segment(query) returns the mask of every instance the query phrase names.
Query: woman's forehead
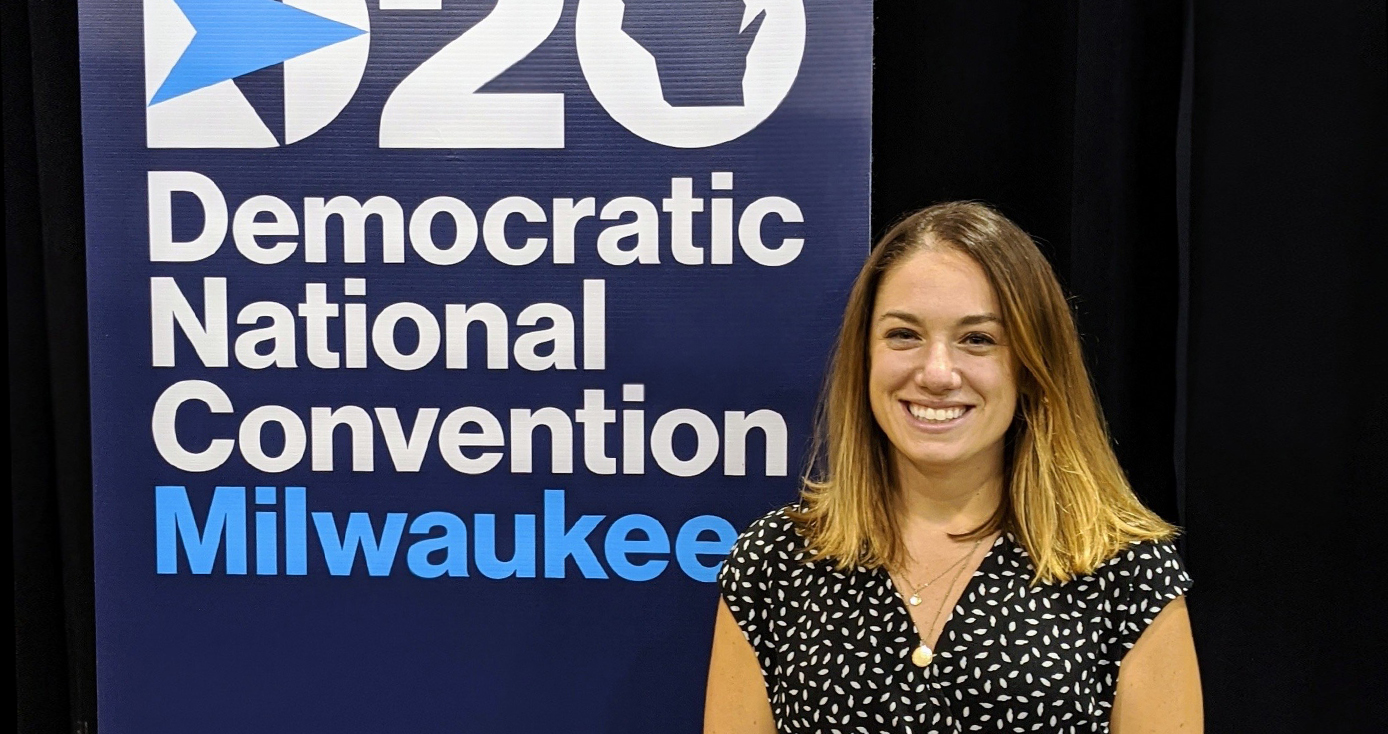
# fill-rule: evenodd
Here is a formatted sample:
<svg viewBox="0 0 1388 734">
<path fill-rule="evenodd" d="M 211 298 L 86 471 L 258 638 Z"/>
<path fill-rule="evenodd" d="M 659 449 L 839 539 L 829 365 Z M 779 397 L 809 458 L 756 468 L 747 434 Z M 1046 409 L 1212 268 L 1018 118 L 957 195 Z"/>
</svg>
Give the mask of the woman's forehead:
<svg viewBox="0 0 1388 734">
<path fill-rule="evenodd" d="M 874 306 L 875 316 L 888 311 L 902 311 L 915 314 L 918 318 L 958 316 L 983 313 L 998 313 L 997 300 L 990 282 L 981 266 L 966 254 L 949 247 L 927 247 L 910 254 L 897 263 L 884 274 L 877 290 Z"/>
</svg>

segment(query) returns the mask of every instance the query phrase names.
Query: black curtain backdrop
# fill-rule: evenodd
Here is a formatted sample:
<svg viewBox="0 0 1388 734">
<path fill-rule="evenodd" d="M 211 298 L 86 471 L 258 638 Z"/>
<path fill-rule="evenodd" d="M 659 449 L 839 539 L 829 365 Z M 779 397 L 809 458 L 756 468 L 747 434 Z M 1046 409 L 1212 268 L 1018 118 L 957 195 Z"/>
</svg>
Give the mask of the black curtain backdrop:
<svg viewBox="0 0 1388 734">
<path fill-rule="evenodd" d="M 1387 647 L 1379 604 L 1388 561 L 1382 529 L 1388 505 L 1388 351 L 1379 345 L 1388 327 L 1388 15 L 1383 1 L 1072 0 L 1049 3 L 940 0 L 877 4 L 873 231 L 880 232 L 903 211 L 946 199 L 977 198 L 995 204 L 1039 239 L 1070 292 L 1119 455 L 1144 501 L 1187 530 L 1181 545 L 1196 583 L 1190 601 L 1211 732 L 1377 732 L 1383 730 Z M 5 0 L 3 19 L 6 280 L 18 727 L 21 732 L 92 732 L 96 717 L 81 159 L 75 3 Z"/>
</svg>

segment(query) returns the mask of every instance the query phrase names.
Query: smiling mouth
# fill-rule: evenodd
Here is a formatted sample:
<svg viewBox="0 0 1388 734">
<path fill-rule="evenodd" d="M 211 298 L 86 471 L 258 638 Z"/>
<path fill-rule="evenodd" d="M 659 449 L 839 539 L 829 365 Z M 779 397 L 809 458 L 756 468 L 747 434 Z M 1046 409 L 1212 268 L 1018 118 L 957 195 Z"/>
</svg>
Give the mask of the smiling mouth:
<svg viewBox="0 0 1388 734">
<path fill-rule="evenodd" d="M 946 426 L 959 420 L 973 407 L 959 405 L 940 408 L 933 408 L 906 401 L 901 401 L 905 407 L 910 416 L 921 422 L 931 426 Z"/>
</svg>

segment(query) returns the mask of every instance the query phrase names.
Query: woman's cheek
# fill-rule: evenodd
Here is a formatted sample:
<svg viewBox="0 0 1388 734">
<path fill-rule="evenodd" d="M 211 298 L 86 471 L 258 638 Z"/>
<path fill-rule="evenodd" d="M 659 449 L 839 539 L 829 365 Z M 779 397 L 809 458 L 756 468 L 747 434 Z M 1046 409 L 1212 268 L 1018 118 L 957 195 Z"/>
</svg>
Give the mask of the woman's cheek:
<svg viewBox="0 0 1388 734">
<path fill-rule="evenodd" d="M 912 367 L 908 352 L 885 349 L 881 349 L 879 354 L 875 355 L 871 368 L 871 382 L 876 386 L 884 390 L 895 390 L 910 377 Z"/>
</svg>

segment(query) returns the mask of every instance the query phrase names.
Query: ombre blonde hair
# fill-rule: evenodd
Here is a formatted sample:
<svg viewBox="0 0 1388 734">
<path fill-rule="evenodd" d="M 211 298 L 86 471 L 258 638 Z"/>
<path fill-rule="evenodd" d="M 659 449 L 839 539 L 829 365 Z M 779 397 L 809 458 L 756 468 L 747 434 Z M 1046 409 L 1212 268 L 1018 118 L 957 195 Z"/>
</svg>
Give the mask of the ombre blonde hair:
<svg viewBox="0 0 1388 734">
<path fill-rule="evenodd" d="M 1027 234 L 997 211 L 975 202 L 951 202 L 932 206 L 904 217 L 881 238 L 860 271 L 850 294 L 822 398 L 811 465 L 804 480 L 801 505 L 789 513 L 800 529 L 813 558 L 831 559 L 841 570 L 853 566 L 900 568 L 907 556 L 896 521 L 899 496 L 893 480 L 890 443 L 872 415 L 868 393 L 870 323 L 878 288 L 886 273 L 910 255 L 931 247 L 951 248 L 971 257 L 984 270 L 999 304 L 1003 324 L 1017 367 L 1017 413 L 1005 436 L 1005 496 L 993 518 L 961 538 L 981 537 L 1003 529 L 1014 534 L 1037 568 L 1033 582 L 1060 582 L 1091 573 L 1133 541 L 1170 539 L 1177 530 L 1139 502 L 1118 463 L 1084 362 L 1072 312 L 1050 265 Z"/>
</svg>

